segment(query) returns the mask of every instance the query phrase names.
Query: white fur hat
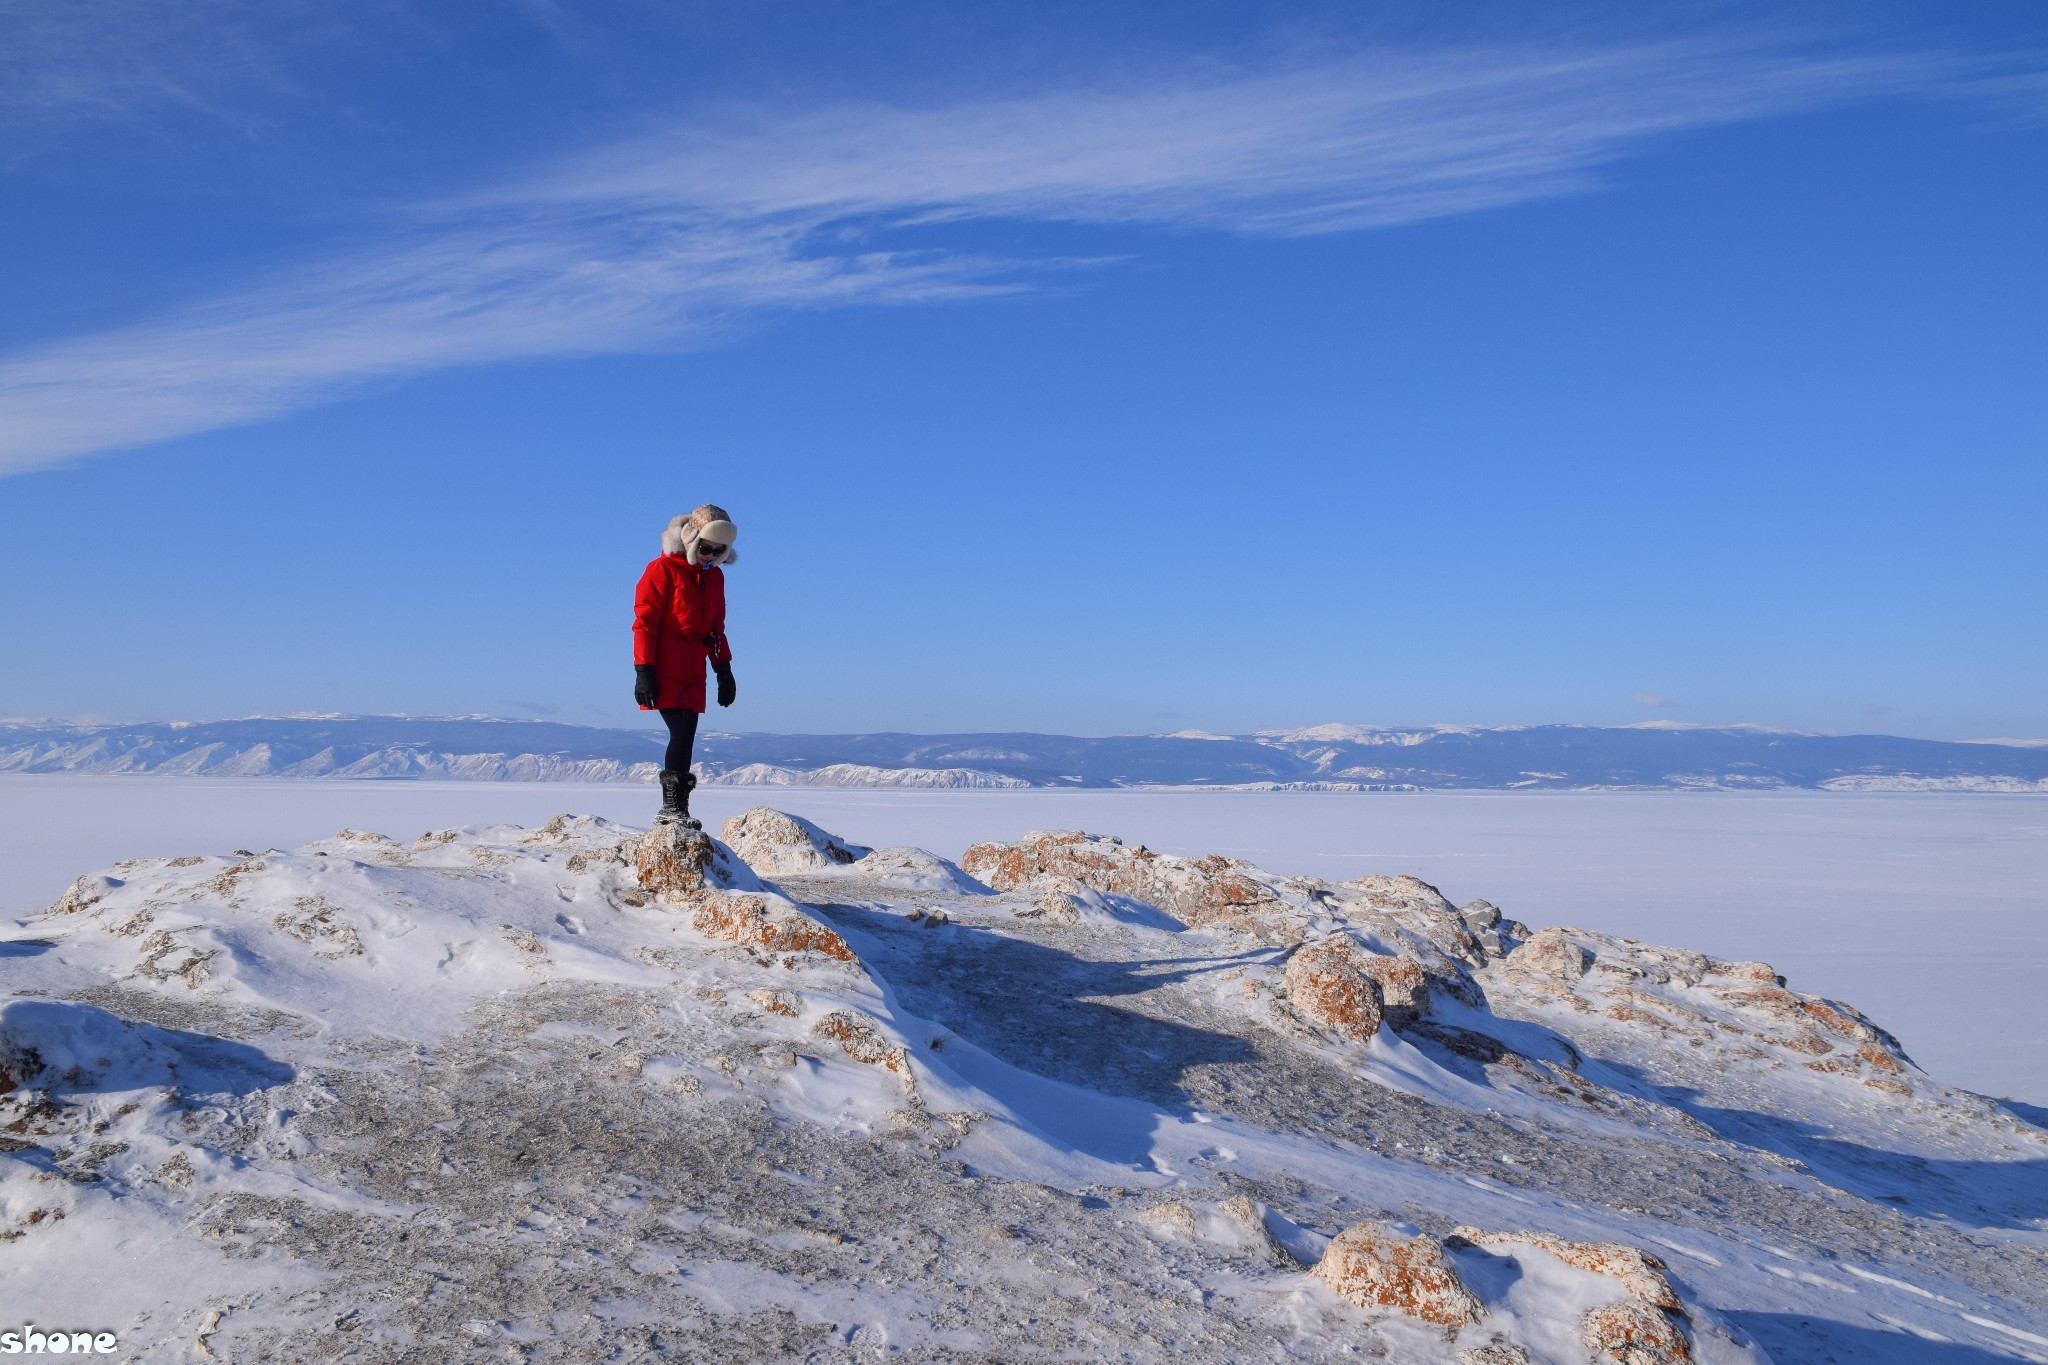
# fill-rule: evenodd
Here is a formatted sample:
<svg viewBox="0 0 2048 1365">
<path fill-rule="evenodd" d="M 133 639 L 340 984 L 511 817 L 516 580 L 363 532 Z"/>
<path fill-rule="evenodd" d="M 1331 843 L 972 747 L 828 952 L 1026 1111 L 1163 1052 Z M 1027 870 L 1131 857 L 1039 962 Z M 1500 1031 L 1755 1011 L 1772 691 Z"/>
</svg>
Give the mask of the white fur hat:
<svg viewBox="0 0 2048 1365">
<path fill-rule="evenodd" d="M 683 554 L 692 565 L 710 562 L 725 565 L 737 563 L 737 556 L 733 544 L 737 536 L 737 528 L 723 509 L 713 504 L 704 504 L 690 513 L 674 517 L 664 531 L 661 544 L 664 554 Z M 726 547 L 725 552 L 713 561 L 699 555 L 696 544 L 701 538 Z"/>
</svg>

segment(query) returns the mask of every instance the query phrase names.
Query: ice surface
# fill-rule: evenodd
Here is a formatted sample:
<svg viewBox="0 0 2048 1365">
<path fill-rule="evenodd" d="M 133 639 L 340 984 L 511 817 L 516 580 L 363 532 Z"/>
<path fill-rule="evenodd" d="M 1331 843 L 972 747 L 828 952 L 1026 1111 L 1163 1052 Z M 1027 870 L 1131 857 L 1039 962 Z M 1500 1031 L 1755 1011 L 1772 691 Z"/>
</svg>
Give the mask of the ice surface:
<svg viewBox="0 0 2048 1365">
<path fill-rule="evenodd" d="M 1529 924 L 1570 924 L 1774 964 L 1810 991 L 1851 1001 L 1896 1033 L 1916 1060 L 1951 1083 L 2048 1106 L 2048 990 L 2048 798 L 1935 794 L 1689 793 L 1382 794 L 840 791 L 800 789 L 775 792 L 775 805 L 863 843 L 919 846 L 953 858 L 975 839 L 1015 838 L 1036 827 L 1088 828 L 1171 852 L 1224 852 L 1278 871 L 1343 878 L 1369 872 L 1410 872 L 1441 887 L 1457 904 L 1482 896 Z M 407 838 L 429 828 L 506 820 L 535 825 L 567 807 L 644 823 L 654 800 L 646 789 L 473 783 L 346 783 L 0 775 L 0 913 L 18 915 L 53 900 L 76 875 L 122 858 L 295 845 L 353 825 Z M 701 789 L 692 802 L 710 829 L 764 798 L 761 792 Z"/>
</svg>

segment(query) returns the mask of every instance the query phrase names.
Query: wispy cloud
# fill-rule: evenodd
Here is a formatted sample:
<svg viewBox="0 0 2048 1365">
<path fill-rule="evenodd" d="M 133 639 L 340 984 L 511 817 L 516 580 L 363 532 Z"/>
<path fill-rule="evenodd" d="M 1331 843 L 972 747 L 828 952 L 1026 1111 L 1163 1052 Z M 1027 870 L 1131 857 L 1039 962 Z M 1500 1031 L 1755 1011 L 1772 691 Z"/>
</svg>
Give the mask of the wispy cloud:
<svg viewBox="0 0 2048 1365">
<path fill-rule="evenodd" d="M 1589 51 L 1403 52 L 1265 72 L 1219 74 L 913 109 L 854 104 L 787 115 L 737 114 L 594 150 L 507 185 L 420 207 L 369 232 L 354 247 L 185 312 L 0 358 L 0 473 L 274 416 L 367 382 L 463 364 L 665 347 L 696 341 L 736 315 L 775 309 L 952 299 L 1027 286 L 1040 262 L 870 250 L 889 228 L 979 218 L 1291 235 L 1347 231 L 1454 215 L 1588 188 L 1599 168 L 1657 136 L 1910 88 L 1946 75 L 1926 59 L 1817 57 L 1771 48 L 1662 44 Z"/>
</svg>

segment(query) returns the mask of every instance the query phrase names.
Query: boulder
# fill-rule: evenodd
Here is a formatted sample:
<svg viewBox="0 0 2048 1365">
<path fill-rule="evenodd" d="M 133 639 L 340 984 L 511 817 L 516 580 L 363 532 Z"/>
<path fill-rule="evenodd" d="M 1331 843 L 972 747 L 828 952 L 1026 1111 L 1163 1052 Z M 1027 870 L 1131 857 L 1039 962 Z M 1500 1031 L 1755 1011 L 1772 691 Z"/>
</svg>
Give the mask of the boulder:
<svg viewBox="0 0 2048 1365">
<path fill-rule="evenodd" d="M 1638 1300 L 1632 1299 L 1592 1309 L 1580 1321 L 1581 1339 L 1603 1365 L 1692 1365 L 1694 1358 L 1687 1335 L 1679 1322 L 1666 1312 Z"/>
<path fill-rule="evenodd" d="M 881 1066 L 908 1081 L 912 1079 L 906 1049 L 889 1041 L 878 1022 L 870 1016 L 850 1008 L 830 1012 L 813 1027 L 817 1035 L 837 1043 L 850 1058 L 865 1065 Z"/>
<path fill-rule="evenodd" d="M 1365 1310 L 1390 1309 L 1438 1326 L 1461 1327 L 1478 1322 L 1483 1311 L 1477 1299 L 1465 1288 L 1437 1242 L 1423 1234 L 1406 1238 L 1379 1224 L 1358 1224 L 1344 1230 L 1330 1244 L 1312 1271 L 1350 1304 Z"/>
<path fill-rule="evenodd" d="M 1553 927 L 1539 931 L 1514 950 L 1507 959 L 1507 964 L 1519 970 L 1573 982 L 1584 976 L 1590 964 L 1589 955 L 1560 929 Z"/>
<path fill-rule="evenodd" d="M 871 851 L 845 842 L 807 820 L 765 807 L 754 807 L 726 821 L 721 831 L 722 841 L 755 872 L 764 875 L 788 875 L 827 870 L 857 862 Z"/>
<path fill-rule="evenodd" d="M 1477 899 L 1460 908 L 1458 915 L 1488 958 L 1499 958 L 1505 956 L 1511 947 L 1512 939 L 1507 927 L 1509 923 L 1498 908 L 1484 899 Z"/>
<path fill-rule="evenodd" d="M 1477 899 L 1458 909 L 1458 913 L 1475 934 L 1494 929 L 1502 922 L 1503 916 L 1499 909 L 1485 899 Z"/>
<path fill-rule="evenodd" d="M 725 849 L 701 831 L 673 823 L 658 823 L 644 835 L 628 842 L 642 888 L 670 904 L 687 904 L 702 893 L 728 889 L 759 890 L 759 881 Z"/>
<path fill-rule="evenodd" d="M 1348 938 L 1336 937 L 1301 946 L 1290 957 L 1283 977 L 1289 1004 L 1298 1016 L 1351 1040 L 1367 1040 L 1378 1032 L 1384 1013 L 1380 986 L 1364 964 L 1373 955 L 1365 953 Z"/>
</svg>

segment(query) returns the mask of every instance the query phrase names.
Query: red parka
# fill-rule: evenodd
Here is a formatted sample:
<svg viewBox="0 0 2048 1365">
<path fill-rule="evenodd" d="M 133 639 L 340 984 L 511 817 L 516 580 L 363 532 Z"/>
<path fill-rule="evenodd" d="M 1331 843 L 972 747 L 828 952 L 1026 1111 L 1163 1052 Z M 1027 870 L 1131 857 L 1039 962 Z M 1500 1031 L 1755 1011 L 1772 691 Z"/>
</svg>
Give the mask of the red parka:
<svg viewBox="0 0 2048 1365">
<path fill-rule="evenodd" d="M 661 555 L 646 566 L 635 591 L 634 632 L 634 665 L 651 665 L 655 670 L 656 694 L 653 709 L 686 708 L 701 713 L 706 710 L 706 659 L 729 662 L 732 655 L 724 637 L 725 605 L 722 570 L 715 564 L 693 565 L 680 553 Z"/>
</svg>

